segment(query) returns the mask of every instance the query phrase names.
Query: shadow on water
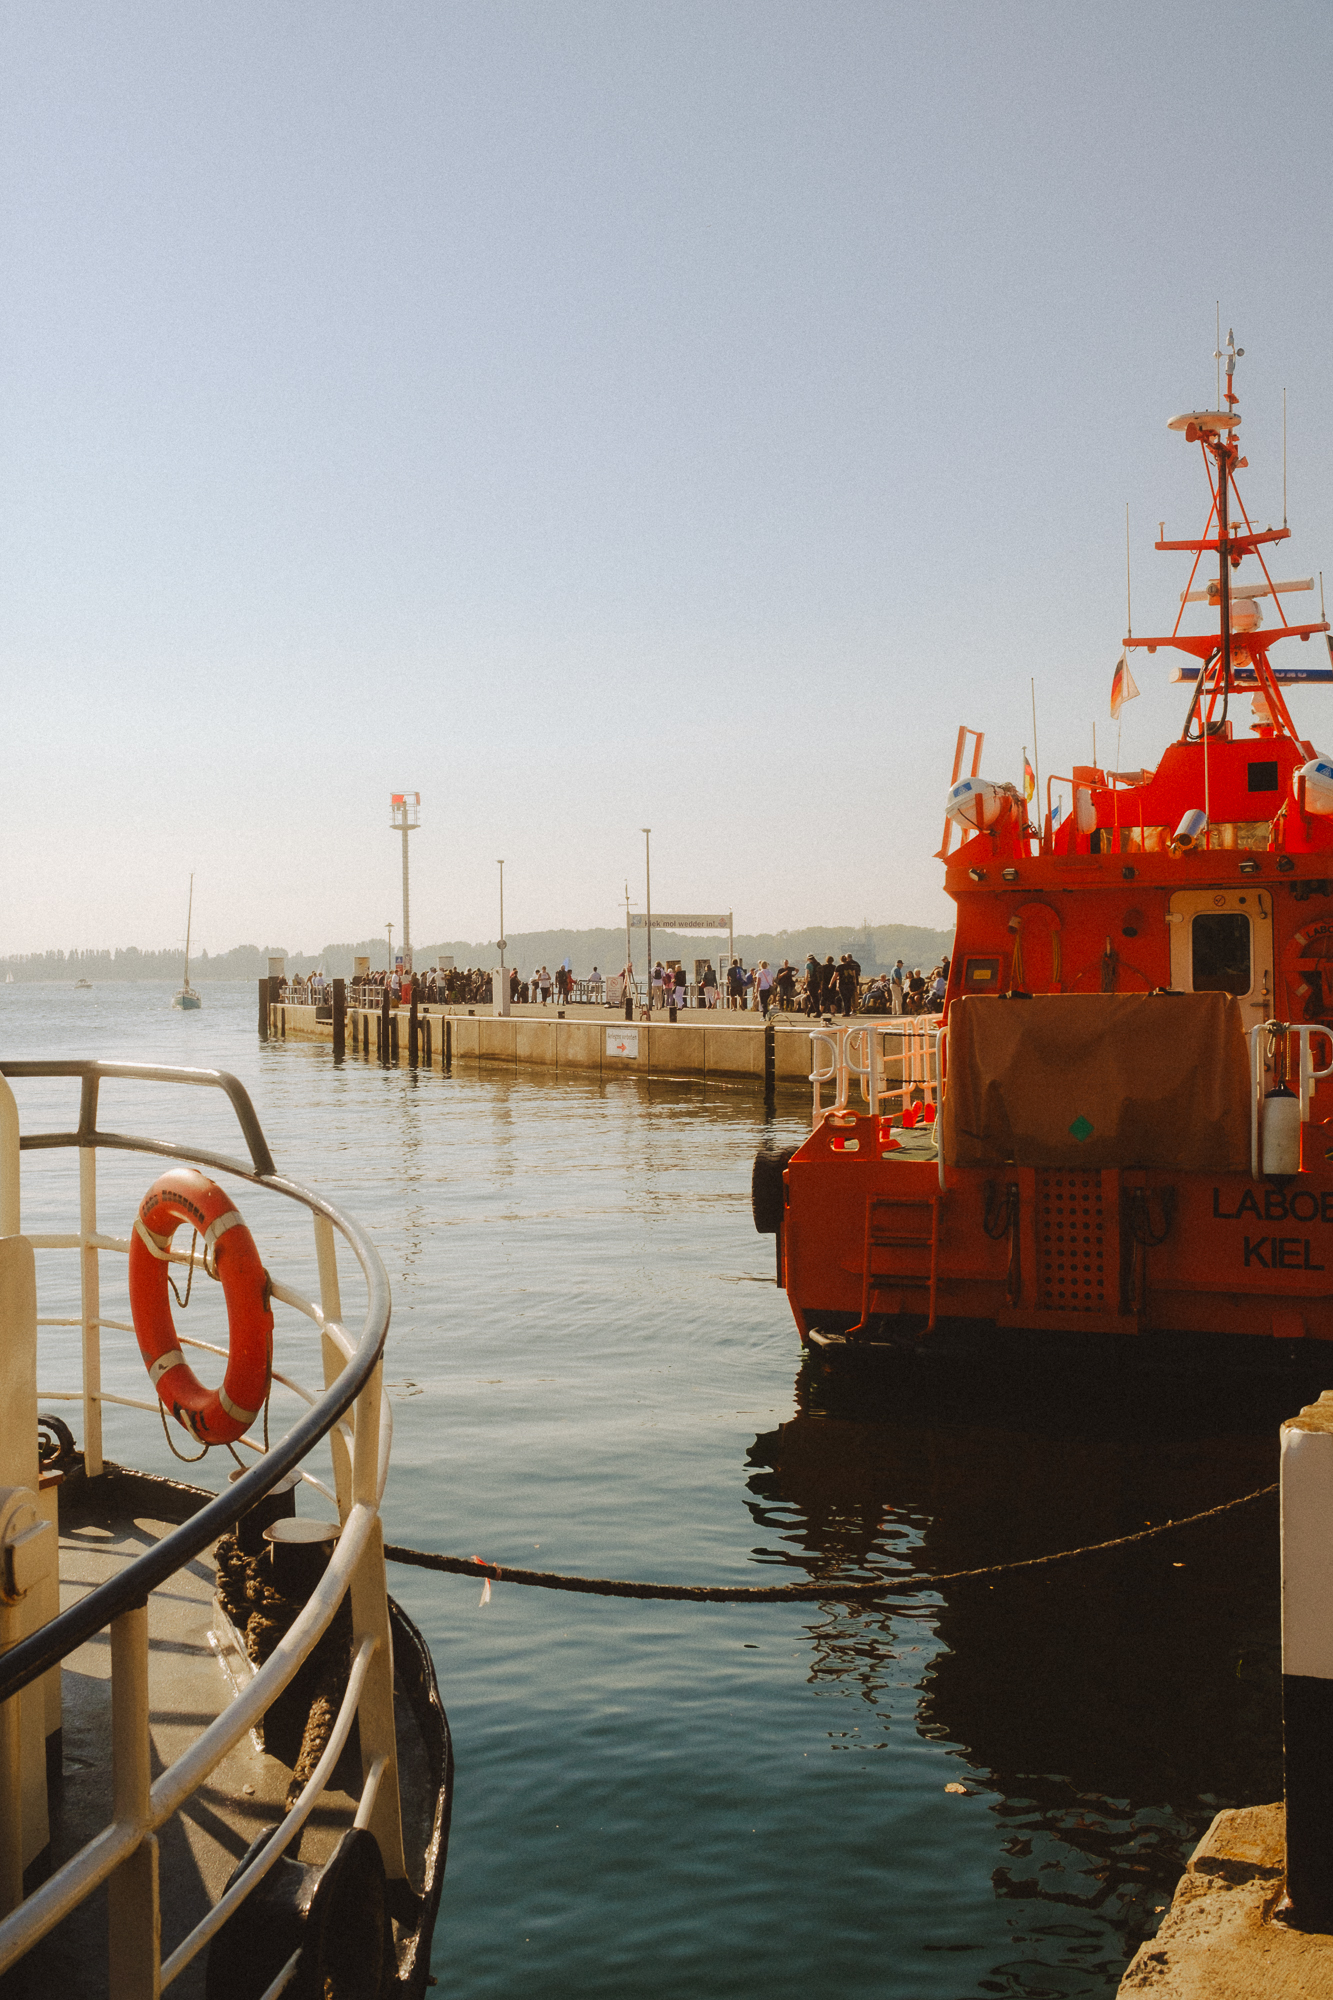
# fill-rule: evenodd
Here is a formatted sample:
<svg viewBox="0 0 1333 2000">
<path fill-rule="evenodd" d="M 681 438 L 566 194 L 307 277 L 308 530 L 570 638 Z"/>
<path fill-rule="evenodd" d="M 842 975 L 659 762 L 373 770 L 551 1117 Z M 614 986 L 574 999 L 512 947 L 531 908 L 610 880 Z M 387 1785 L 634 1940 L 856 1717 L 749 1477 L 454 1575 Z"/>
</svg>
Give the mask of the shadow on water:
<svg viewBox="0 0 1333 2000">
<path fill-rule="evenodd" d="M 829 1606 L 811 1630 L 810 1680 L 843 1684 L 887 1730 L 890 1687 L 904 1688 L 904 1652 L 927 1624 L 935 1646 L 914 1687 L 917 1736 L 957 1751 L 970 1787 L 990 1794 L 1003 1856 L 991 1879 L 1019 1956 L 979 1982 L 978 1993 L 1113 1993 L 1117 1967 L 1156 1926 L 1190 1848 L 1218 1808 L 1281 1796 L 1279 1580 L 1276 1495 L 1150 1541 L 1053 1565 L 902 1591 L 881 1608 Z M 1111 1363 L 1058 1387 L 1021 1370 L 1007 1383 L 965 1366 L 928 1370 L 902 1357 L 868 1373 L 804 1364 L 793 1419 L 754 1441 L 748 1490 L 755 1521 L 817 1576 L 955 1572 L 1083 1546 L 1206 1509 L 1277 1479 L 1279 1421 L 1318 1391 L 1288 1372 L 1266 1382 L 1165 1382 Z"/>
</svg>

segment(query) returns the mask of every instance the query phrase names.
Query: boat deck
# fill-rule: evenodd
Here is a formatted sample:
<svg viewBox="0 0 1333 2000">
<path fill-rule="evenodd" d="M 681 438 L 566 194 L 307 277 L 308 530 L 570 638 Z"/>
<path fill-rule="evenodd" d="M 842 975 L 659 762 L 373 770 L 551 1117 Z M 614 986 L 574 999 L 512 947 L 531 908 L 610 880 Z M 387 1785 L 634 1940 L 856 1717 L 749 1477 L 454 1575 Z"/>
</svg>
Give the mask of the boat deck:
<svg viewBox="0 0 1333 2000">
<path fill-rule="evenodd" d="M 247 1733 L 158 1835 L 164 1960 L 216 1902 L 255 1836 L 281 1821 L 292 1770 Z M 216 1573 L 211 1556 L 194 1561 L 149 1596 L 149 1705 L 154 1780 L 226 1707 L 253 1671 L 215 1600 Z M 202 1498 L 170 1482 L 111 1471 L 95 1483 L 77 1475 L 62 1489 L 60 1501 L 60 1574 L 62 1610 L 125 1568 L 198 1506 Z M 68 1657 L 62 1671 L 63 1728 L 61 1766 L 50 1787 L 50 1867 L 57 1868 L 112 1819 L 110 1631 L 104 1631 Z M 426 1878 L 435 1875 L 441 1830 L 434 1775 L 447 1758 L 447 1734 L 432 1747 L 423 1732 L 417 1660 L 404 1656 L 405 1621 L 395 1617 L 395 1688 L 405 1845 L 409 1856 L 426 1857 Z M 104 1887 L 69 1915 L 18 1967 L 16 1992 L 53 1993 L 107 1994 L 107 1894 Z M 311 1813 L 292 1857 L 304 1864 L 324 1864 L 355 1814 L 355 1800 L 336 1781 L 361 1786 L 354 1734 L 332 1784 Z M 171 1982 L 174 1995 L 204 1996 L 207 1947 Z"/>
</svg>

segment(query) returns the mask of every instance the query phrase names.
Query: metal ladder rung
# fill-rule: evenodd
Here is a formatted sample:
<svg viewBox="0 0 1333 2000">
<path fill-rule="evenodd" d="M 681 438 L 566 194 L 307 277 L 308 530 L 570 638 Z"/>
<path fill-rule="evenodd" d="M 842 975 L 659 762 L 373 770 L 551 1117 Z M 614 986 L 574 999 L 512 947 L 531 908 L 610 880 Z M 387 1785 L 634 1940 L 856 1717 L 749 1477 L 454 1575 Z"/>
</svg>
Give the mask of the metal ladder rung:
<svg viewBox="0 0 1333 2000">
<path fill-rule="evenodd" d="M 863 1264 L 863 1289 L 860 1321 L 849 1330 L 849 1337 L 862 1332 L 866 1326 L 874 1293 L 890 1289 L 928 1287 L 929 1311 L 927 1332 L 934 1328 L 936 1316 L 939 1218 L 942 1196 L 916 1197 L 874 1195 L 867 1198 Z M 901 1211 L 905 1209 L 928 1210 L 930 1218 L 929 1232 L 909 1236 L 889 1235 L 876 1231 L 874 1217 L 877 1210 Z M 872 1267 L 872 1251 L 877 1248 L 910 1249 L 929 1253 L 929 1272 L 901 1272 L 876 1274 Z"/>
</svg>

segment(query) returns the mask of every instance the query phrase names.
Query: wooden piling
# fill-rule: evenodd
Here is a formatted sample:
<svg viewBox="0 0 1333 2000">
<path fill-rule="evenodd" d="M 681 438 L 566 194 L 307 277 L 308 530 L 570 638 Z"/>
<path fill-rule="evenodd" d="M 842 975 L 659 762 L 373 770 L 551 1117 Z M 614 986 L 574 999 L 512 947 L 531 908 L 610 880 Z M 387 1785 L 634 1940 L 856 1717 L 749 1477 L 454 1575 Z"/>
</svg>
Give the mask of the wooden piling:
<svg viewBox="0 0 1333 2000">
<path fill-rule="evenodd" d="M 340 978 L 335 978 L 332 983 L 333 1001 L 333 1053 L 335 1058 L 343 1058 L 345 1054 L 346 1014 L 345 981 Z"/>
<path fill-rule="evenodd" d="M 267 976 L 258 980 L 258 1033 L 260 1041 L 266 1041 L 269 1037 L 269 982 Z"/>
<path fill-rule="evenodd" d="M 409 1009 L 408 1060 L 410 1065 L 417 1066 L 419 1051 L 419 1031 L 418 998 L 414 985 L 411 996 Z"/>
</svg>

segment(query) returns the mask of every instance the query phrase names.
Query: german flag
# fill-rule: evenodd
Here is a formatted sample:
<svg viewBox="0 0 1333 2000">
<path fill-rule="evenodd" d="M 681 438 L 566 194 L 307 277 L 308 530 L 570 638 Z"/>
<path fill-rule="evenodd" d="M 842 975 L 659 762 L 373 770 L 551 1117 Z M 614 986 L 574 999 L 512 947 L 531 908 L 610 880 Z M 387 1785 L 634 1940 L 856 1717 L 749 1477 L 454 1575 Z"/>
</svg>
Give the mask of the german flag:
<svg viewBox="0 0 1333 2000">
<path fill-rule="evenodd" d="M 1114 671 L 1110 702 L 1110 712 L 1112 719 L 1118 719 L 1123 702 L 1138 696 L 1139 692 L 1128 667 L 1126 656 L 1122 653 Z"/>
</svg>

